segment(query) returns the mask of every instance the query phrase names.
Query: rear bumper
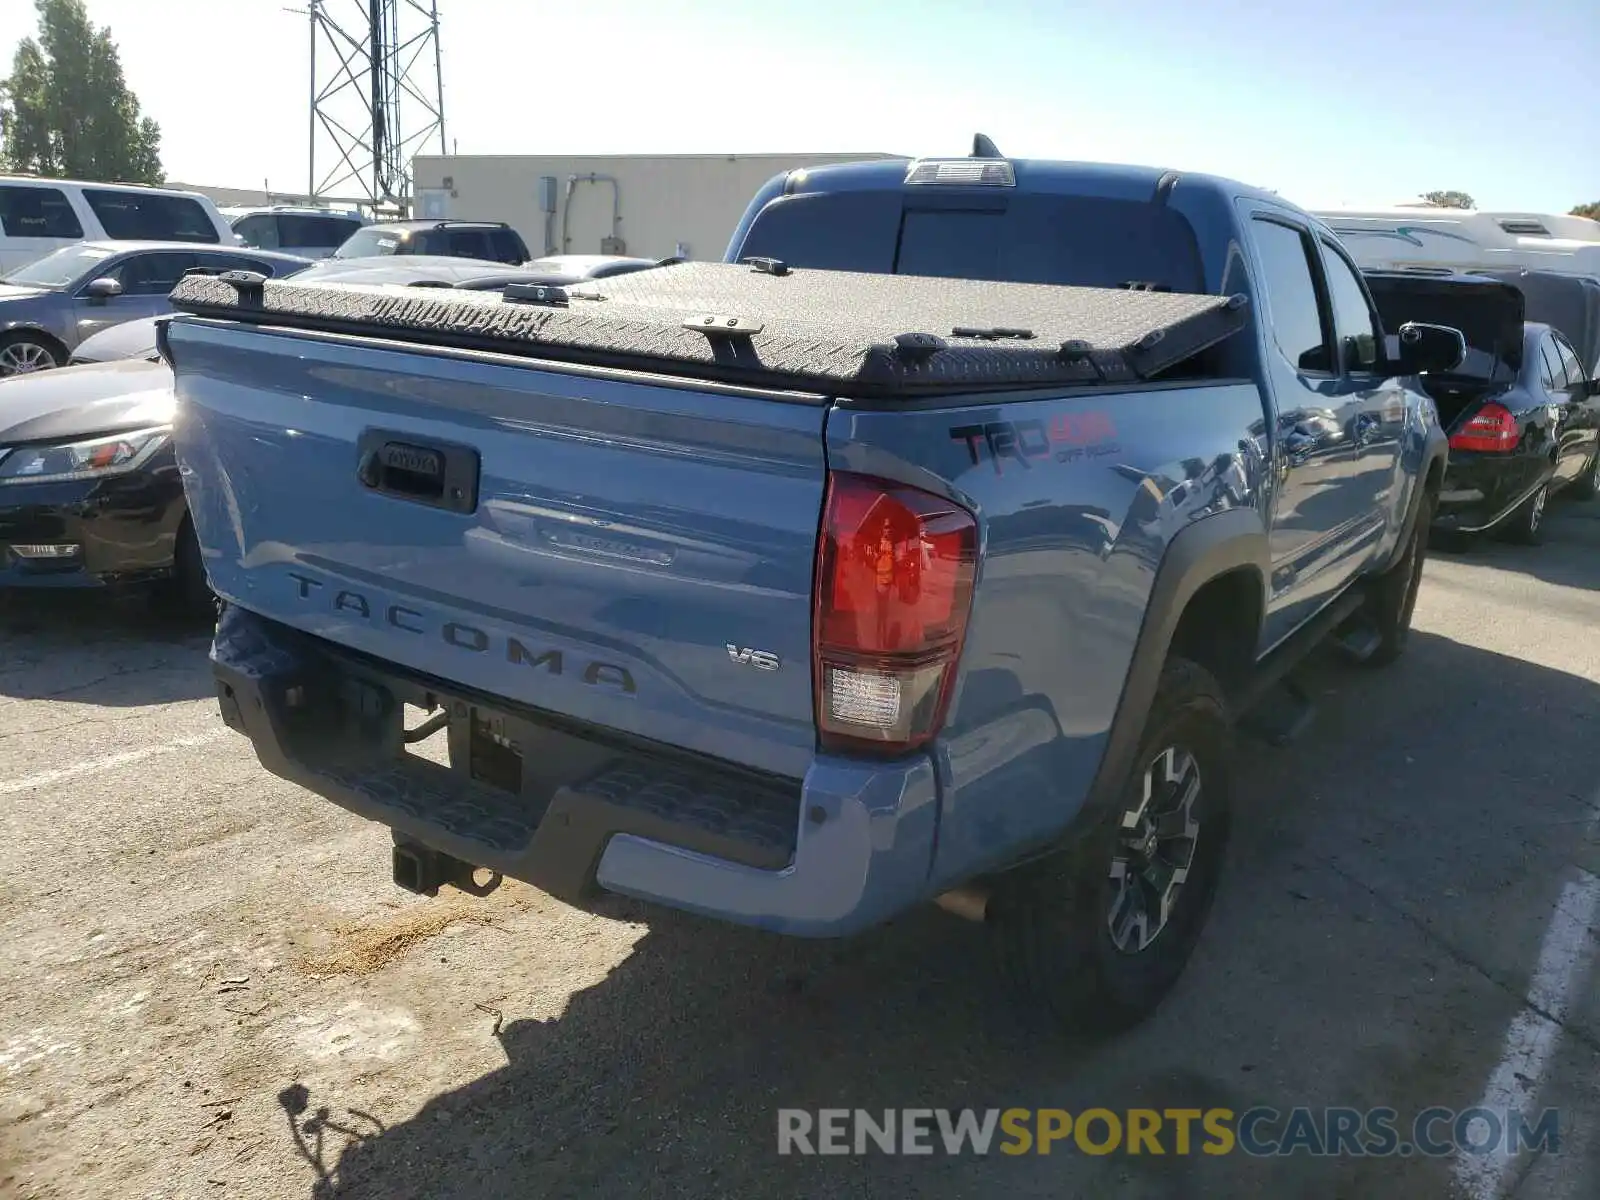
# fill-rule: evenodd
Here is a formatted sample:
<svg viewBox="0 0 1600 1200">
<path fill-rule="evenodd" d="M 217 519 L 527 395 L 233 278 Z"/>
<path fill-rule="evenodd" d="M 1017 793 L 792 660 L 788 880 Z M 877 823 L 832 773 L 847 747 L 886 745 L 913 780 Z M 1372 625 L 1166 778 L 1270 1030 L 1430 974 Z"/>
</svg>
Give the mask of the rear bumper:
<svg viewBox="0 0 1600 1200">
<path fill-rule="evenodd" d="M 1474 533 L 1488 530 L 1505 519 L 1552 476 L 1554 468 L 1547 460 L 1532 465 L 1524 455 L 1491 455 L 1452 450 L 1434 516 L 1434 527 L 1460 533 Z"/>
<path fill-rule="evenodd" d="M 501 709 L 496 703 L 340 650 L 231 605 L 223 613 L 211 655 L 225 722 L 250 738 L 263 767 L 360 815 L 388 826 L 401 838 L 532 884 L 579 907 L 603 890 L 729 921 L 807 937 L 843 936 L 870 927 L 927 898 L 936 824 L 937 792 L 932 763 L 924 757 L 884 766 L 818 758 L 801 782 L 770 779 L 581 727 L 547 714 Z M 403 739 L 404 705 L 431 705 L 448 713 L 452 768 L 408 754 Z M 493 737 L 519 747 L 518 764 L 507 777 Z"/>
<path fill-rule="evenodd" d="M 172 572 L 177 529 L 185 511 L 181 481 L 169 450 L 162 453 L 144 472 L 101 480 L 32 484 L 10 484 L 0 487 L 0 588 L 98 588 L 108 584 L 160 578 Z M 44 544 L 77 546 L 77 551 L 64 558 L 40 559 L 19 554 L 13 547 Z"/>
</svg>

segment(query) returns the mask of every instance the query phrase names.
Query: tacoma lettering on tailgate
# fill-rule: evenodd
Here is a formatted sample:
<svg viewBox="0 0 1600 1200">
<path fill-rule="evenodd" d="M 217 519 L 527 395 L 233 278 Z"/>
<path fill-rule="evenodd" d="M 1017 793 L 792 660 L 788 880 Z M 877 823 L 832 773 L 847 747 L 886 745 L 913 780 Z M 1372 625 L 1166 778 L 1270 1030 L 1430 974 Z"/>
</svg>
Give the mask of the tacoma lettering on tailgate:
<svg viewBox="0 0 1600 1200">
<path fill-rule="evenodd" d="M 573 675 L 587 685 L 609 687 L 631 695 L 637 691 L 632 673 L 623 666 L 598 660 L 584 659 L 569 663 L 567 655 L 562 649 L 532 646 L 513 636 L 497 637 L 477 627 L 453 620 L 439 625 L 421 611 L 398 604 L 379 602 L 360 592 L 346 588 L 331 592 L 322 581 L 291 571 L 300 600 L 327 604 L 332 610 L 362 618 L 408 634 L 439 639 L 464 653 L 503 655 L 507 662 L 542 670 L 553 676 Z"/>
</svg>

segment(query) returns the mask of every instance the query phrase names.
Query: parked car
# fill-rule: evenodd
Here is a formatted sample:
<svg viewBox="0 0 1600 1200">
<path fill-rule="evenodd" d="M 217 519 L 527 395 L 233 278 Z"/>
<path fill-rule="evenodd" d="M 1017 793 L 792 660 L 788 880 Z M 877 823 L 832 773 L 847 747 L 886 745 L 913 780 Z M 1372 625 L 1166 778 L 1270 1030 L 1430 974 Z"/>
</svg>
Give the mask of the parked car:
<svg viewBox="0 0 1600 1200">
<path fill-rule="evenodd" d="M 1566 335 L 1545 324 L 1525 321 L 1525 300 L 1520 288 L 1510 283 L 1465 275 L 1444 276 L 1370 271 L 1368 281 L 1386 326 L 1397 328 L 1406 321 L 1446 322 L 1464 332 L 1468 348 L 1464 361 L 1452 371 L 1431 373 L 1422 379 L 1449 437 L 1449 463 L 1435 518 L 1437 528 L 1447 535 L 1481 534 L 1493 530 L 1528 545 L 1541 541 L 1548 498 L 1568 489 L 1579 498 L 1594 498 L 1600 491 L 1600 389 Z"/>
<path fill-rule="evenodd" d="M 514 265 L 526 263 L 531 257 L 526 244 L 516 230 L 504 223 L 425 219 L 374 223 L 352 234 L 332 255 L 336 258 L 354 258 L 395 255 L 432 255 L 479 259 Z"/>
<path fill-rule="evenodd" d="M 443 287 L 478 278 L 497 278 L 520 269 L 483 259 L 442 256 L 374 256 L 359 258 L 327 258 L 318 261 L 297 276 L 304 281 L 403 285 L 430 284 Z"/>
<path fill-rule="evenodd" d="M 175 404 L 170 368 L 163 362 L 134 359 L 59 370 L 0 382 L 0 588 L 95 588 L 154 585 L 168 592 L 167 600 L 189 609 L 205 604 L 210 594 L 187 512 L 171 435 Z"/>
<path fill-rule="evenodd" d="M 164 242 L 87 242 L 66 247 L 0 277 L 0 378 L 64 366 L 81 340 L 123 322 L 170 311 L 168 294 L 187 270 L 249 270 L 270 276 L 303 269 L 310 261 L 269 252 Z"/>
<path fill-rule="evenodd" d="M 332 283 L 457 287 L 478 287 L 478 280 L 488 280 L 487 286 L 502 287 L 507 280 L 521 281 L 523 277 L 499 264 L 476 260 L 422 257 L 397 259 L 380 257 L 366 259 L 316 260 L 296 271 L 282 273 L 276 277 Z M 86 338 L 72 353 L 68 365 L 156 356 L 156 327 L 165 315 L 124 322 Z"/>
<path fill-rule="evenodd" d="M 156 332 L 170 314 L 121 323 L 83 341 L 68 368 L 0 382 L 0 588 L 154 588 L 165 603 L 191 610 L 204 606 L 209 595 L 168 440 L 173 411 L 171 368 L 156 353 Z M 277 277 L 323 276 L 328 283 L 355 276 L 351 283 L 448 286 L 478 276 L 503 277 L 502 266 L 477 260 L 409 260 L 323 261 Z M 98 470 L 55 471 L 50 464 L 75 456 L 92 460 L 95 453 L 111 456 Z M 155 440 L 138 446 L 146 456 L 116 450 L 132 423 Z M 412 268 L 422 261 L 431 269 L 419 272 Z"/>
<path fill-rule="evenodd" d="M 843 936 L 931 899 L 988 922 L 1050 1011 L 1073 1023 L 1121 1026 L 1145 1016 L 1177 980 L 1204 924 L 1228 843 L 1230 727 L 1311 647 L 1329 636 L 1370 665 L 1403 653 L 1447 447 L 1430 402 L 1406 381 L 1461 362 L 1459 332 L 1408 324 L 1391 356 L 1361 277 L 1328 227 L 1275 195 L 1224 180 L 1149 169 L 1006 160 L 980 138 L 973 159 L 848 164 L 779 176 L 756 196 L 722 264 L 689 263 L 586 283 L 584 298 L 434 294 L 423 307 L 357 294 L 331 322 L 289 284 L 185 280 L 161 334 L 185 410 L 178 446 L 202 554 L 224 605 L 212 652 L 223 719 L 250 738 L 264 768 L 393 829 L 395 882 L 420 893 L 517 877 L 581 906 L 601 889 L 795 936 Z M 1363 432 L 1359 453 L 1279 433 L 1279 416 L 1312 409 Z M 407 749 L 448 729 L 448 767 Z M 433 713 L 407 729 L 405 705 Z"/>
<path fill-rule="evenodd" d="M 220 210 L 242 243 L 252 248 L 273 250 L 313 259 L 328 258 L 352 235 L 368 223 L 359 212 L 313 207 L 279 205 L 247 208 L 235 207 Z"/>
<path fill-rule="evenodd" d="M 157 360 L 156 331 L 158 322 L 168 317 L 158 316 L 127 321 L 90 336 L 78 345 L 69 358 L 68 367 L 138 358 Z"/>
<path fill-rule="evenodd" d="M 63 247 L 86 241 L 156 241 L 224 245 L 237 245 L 232 229 L 211 200 L 201 194 L 167 189 L 0 175 L 0 274 L 12 271 Z"/>
</svg>

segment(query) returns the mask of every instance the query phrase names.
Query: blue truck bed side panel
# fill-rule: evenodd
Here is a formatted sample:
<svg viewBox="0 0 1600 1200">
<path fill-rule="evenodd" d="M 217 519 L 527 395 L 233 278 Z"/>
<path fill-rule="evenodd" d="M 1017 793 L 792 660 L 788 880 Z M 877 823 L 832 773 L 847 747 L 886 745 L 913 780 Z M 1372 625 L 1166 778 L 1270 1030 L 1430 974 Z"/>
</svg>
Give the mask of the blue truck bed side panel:
<svg viewBox="0 0 1600 1200">
<path fill-rule="evenodd" d="M 835 409 L 827 427 L 829 465 L 933 488 L 968 506 L 981 518 L 982 565 L 952 710 L 936 753 L 942 796 L 938 845 L 930 890 L 956 882 L 1066 828 L 1089 791 L 1122 692 L 1164 546 L 1179 530 L 1210 513 L 1257 506 L 1265 483 L 1262 458 L 1249 430 L 1263 422 L 1262 396 L 1252 385 L 1239 384 L 1027 399 L 927 411 Z"/>
</svg>

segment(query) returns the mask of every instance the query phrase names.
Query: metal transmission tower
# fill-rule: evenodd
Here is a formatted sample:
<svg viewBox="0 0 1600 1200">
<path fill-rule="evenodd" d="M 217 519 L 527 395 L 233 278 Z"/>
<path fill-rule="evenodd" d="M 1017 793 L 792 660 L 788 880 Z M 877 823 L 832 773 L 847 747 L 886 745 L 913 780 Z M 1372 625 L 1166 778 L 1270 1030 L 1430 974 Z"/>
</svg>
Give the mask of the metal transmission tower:
<svg viewBox="0 0 1600 1200">
<path fill-rule="evenodd" d="M 352 199 L 375 208 L 408 210 L 412 198 L 411 159 L 437 133 L 441 155 L 445 145 L 437 0 L 309 0 L 311 51 L 311 91 L 308 175 L 311 198 Z"/>
</svg>

